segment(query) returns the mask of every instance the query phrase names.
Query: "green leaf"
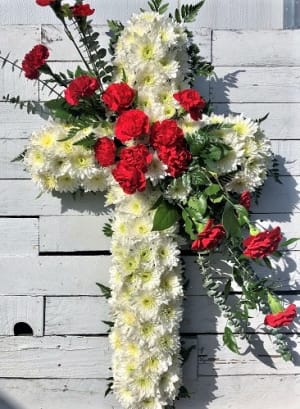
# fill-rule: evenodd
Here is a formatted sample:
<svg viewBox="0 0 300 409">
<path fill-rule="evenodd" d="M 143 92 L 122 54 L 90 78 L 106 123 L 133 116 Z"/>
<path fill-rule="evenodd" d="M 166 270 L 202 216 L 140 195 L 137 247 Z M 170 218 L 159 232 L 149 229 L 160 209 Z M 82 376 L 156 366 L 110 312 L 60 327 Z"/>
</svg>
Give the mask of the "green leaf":
<svg viewBox="0 0 300 409">
<path fill-rule="evenodd" d="M 240 273 L 238 269 L 237 268 L 233 268 L 232 273 L 233 273 L 233 277 L 236 283 L 242 288 L 244 283 Z"/>
<path fill-rule="evenodd" d="M 300 238 L 292 238 L 290 239 L 285 241 L 280 244 L 280 247 L 286 247 L 298 241 L 299 239 L 300 241 Z"/>
<path fill-rule="evenodd" d="M 234 238 L 240 238 L 241 236 L 241 230 L 234 208 L 231 204 L 227 202 L 225 206 L 224 211 L 222 217 L 222 223 L 226 232 L 228 236 L 230 236 Z"/>
<path fill-rule="evenodd" d="M 109 222 L 105 223 L 102 229 L 103 232 L 106 237 L 112 237 L 113 233 L 112 226 L 111 224 L 112 220 L 110 219 L 109 218 Z"/>
<path fill-rule="evenodd" d="M 241 226 L 242 226 L 249 223 L 249 215 L 247 210 L 244 206 L 240 205 L 236 205 L 234 206 L 236 213 L 237 211 L 238 221 Z"/>
<path fill-rule="evenodd" d="M 206 195 L 201 194 L 199 195 L 191 196 L 188 202 L 188 207 L 189 207 L 195 210 L 201 214 L 201 216 L 204 216 L 206 212 L 207 208 L 207 200 L 205 196 Z"/>
<path fill-rule="evenodd" d="M 263 260 L 264 262 L 267 267 L 268 268 L 272 270 L 272 266 L 271 262 L 268 257 L 264 257 Z"/>
<path fill-rule="evenodd" d="M 211 184 L 210 186 L 205 189 L 205 191 L 204 191 L 207 196 L 212 196 L 219 192 L 220 190 L 220 188 L 218 184 Z"/>
<path fill-rule="evenodd" d="M 226 301 L 229 295 L 231 289 L 231 285 L 232 281 L 233 280 L 229 279 L 226 284 L 224 288 L 224 293 L 223 291 L 225 301 Z"/>
<path fill-rule="evenodd" d="M 159 231 L 164 230 L 170 227 L 179 219 L 179 215 L 178 211 L 175 206 L 172 205 L 165 201 L 163 201 L 158 207 L 155 213 L 154 218 L 152 231 Z"/>
<path fill-rule="evenodd" d="M 225 345 L 233 352 L 239 354 L 239 348 L 237 344 L 236 339 L 232 331 L 229 327 L 226 326 L 224 331 L 223 338 L 224 345 Z"/>
<path fill-rule="evenodd" d="M 268 293 L 268 302 L 270 309 L 273 314 L 284 311 L 284 309 L 278 297 L 273 294 L 272 295 L 269 291 Z"/>
<path fill-rule="evenodd" d="M 15 158 L 11 160 L 11 163 L 22 161 L 24 159 L 27 149 L 26 149 L 16 157 Z"/>
<path fill-rule="evenodd" d="M 194 231 L 194 225 L 192 220 L 188 213 L 184 208 L 182 212 L 182 217 L 184 221 L 184 227 L 186 232 L 189 236 L 191 240 L 195 240 L 196 236 L 195 232 Z"/>
<path fill-rule="evenodd" d="M 96 138 L 94 134 L 90 134 L 89 136 L 85 137 L 85 138 L 78 141 L 73 144 L 74 145 L 82 146 L 88 150 L 91 150 L 95 144 L 96 142 Z"/>
<path fill-rule="evenodd" d="M 150 210 L 154 210 L 158 208 L 159 206 L 163 201 L 163 196 L 161 195 L 156 201 L 150 209 Z"/>
<path fill-rule="evenodd" d="M 100 289 L 102 293 L 102 296 L 106 298 L 107 299 L 111 298 L 111 294 L 112 290 L 108 287 L 100 283 L 96 283 L 96 284 Z"/>
</svg>

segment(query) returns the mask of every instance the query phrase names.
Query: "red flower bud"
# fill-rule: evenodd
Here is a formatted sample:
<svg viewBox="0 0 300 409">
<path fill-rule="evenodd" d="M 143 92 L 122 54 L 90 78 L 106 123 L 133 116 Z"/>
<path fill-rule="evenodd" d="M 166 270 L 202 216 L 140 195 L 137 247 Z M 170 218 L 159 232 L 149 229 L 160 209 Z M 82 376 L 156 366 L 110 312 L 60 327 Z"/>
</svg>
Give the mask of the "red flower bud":
<svg viewBox="0 0 300 409">
<path fill-rule="evenodd" d="M 284 311 L 273 314 L 269 314 L 265 316 L 264 323 L 264 324 L 272 327 L 275 328 L 283 326 L 286 326 L 292 323 L 297 314 L 296 309 L 296 305 L 294 304 L 290 304 Z"/>
</svg>

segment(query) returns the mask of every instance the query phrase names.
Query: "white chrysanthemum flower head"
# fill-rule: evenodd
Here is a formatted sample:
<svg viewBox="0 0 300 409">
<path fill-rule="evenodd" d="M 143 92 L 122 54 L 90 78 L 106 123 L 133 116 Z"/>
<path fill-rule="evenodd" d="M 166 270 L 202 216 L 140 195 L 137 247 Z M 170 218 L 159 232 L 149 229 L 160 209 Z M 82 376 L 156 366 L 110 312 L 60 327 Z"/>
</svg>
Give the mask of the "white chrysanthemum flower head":
<svg viewBox="0 0 300 409">
<path fill-rule="evenodd" d="M 24 161 L 25 166 L 29 172 L 33 173 L 46 171 L 48 168 L 49 164 L 47 155 L 38 147 L 30 147 L 26 152 L 25 154 Z"/>
<path fill-rule="evenodd" d="M 106 190 L 108 186 L 107 179 L 108 181 L 108 174 L 106 169 L 98 169 L 89 177 L 85 178 L 82 182 L 82 186 L 85 192 L 93 192 L 102 191 L 102 192 Z"/>
<path fill-rule="evenodd" d="M 167 176 L 167 165 L 164 164 L 158 157 L 157 153 L 156 151 L 153 155 L 151 164 L 148 168 L 146 175 L 146 178 L 149 178 L 154 186 Z"/>
<path fill-rule="evenodd" d="M 80 187 L 80 181 L 73 177 L 68 174 L 64 174 L 62 175 L 57 177 L 57 183 L 56 190 L 59 192 L 64 192 L 62 193 L 70 192 L 72 193 L 77 191 Z"/>
<path fill-rule="evenodd" d="M 227 118 L 226 119 L 226 123 L 229 123 L 233 125 L 233 130 L 241 137 L 250 136 L 254 136 L 258 129 L 258 124 L 249 118 L 246 117 L 242 114 L 238 115 L 231 115 Z"/>
</svg>

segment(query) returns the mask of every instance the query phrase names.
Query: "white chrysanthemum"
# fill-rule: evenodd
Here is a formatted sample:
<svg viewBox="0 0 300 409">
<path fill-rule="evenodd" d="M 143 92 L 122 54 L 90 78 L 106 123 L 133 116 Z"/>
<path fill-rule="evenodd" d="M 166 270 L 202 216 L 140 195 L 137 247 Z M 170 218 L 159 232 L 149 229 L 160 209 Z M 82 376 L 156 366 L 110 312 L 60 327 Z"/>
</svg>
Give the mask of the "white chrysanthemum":
<svg viewBox="0 0 300 409">
<path fill-rule="evenodd" d="M 191 187 L 183 185 L 182 179 L 178 179 L 169 185 L 164 196 L 168 199 L 181 202 L 182 204 L 186 204 L 187 200 L 188 197 L 191 191 Z"/>
<path fill-rule="evenodd" d="M 89 177 L 85 178 L 82 182 L 82 186 L 85 192 L 91 192 L 104 191 L 106 190 L 108 186 L 107 181 L 108 177 L 107 172 L 105 169 L 99 169 L 94 172 L 91 177 Z"/>
<path fill-rule="evenodd" d="M 62 193 L 69 192 L 74 192 L 78 190 L 80 186 L 80 181 L 73 177 L 68 174 L 65 174 L 58 177 L 57 180 L 56 190 L 59 192 L 64 192 Z"/>
<path fill-rule="evenodd" d="M 174 356 L 179 356 L 180 348 L 179 328 L 182 317 L 182 309 L 181 305 L 183 294 L 178 244 L 177 226 L 161 231 L 152 231 L 154 211 L 150 210 L 157 199 L 157 194 L 149 188 L 144 192 L 124 197 L 117 202 L 114 220 L 112 224 L 113 233 L 112 242 L 112 261 L 110 285 L 112 290 L 112 295 L 109 301 L 114 322 L 113 334 L 109 337 L 113 350 L 113 363 L 114 391 L 121 404 L 127 409 L 154 407 L 161 409 L 174 399 L 174 391 L 178 391 L 180 383 L 177 376 L 165 381 L 163 377 L 166 372 L 175 365 L 181 366 L 179 358 L 175 361 Z M 135 403 L 131 403 L 131 396 L 127 391 L 134 391 Z M 165 383 L 167 389 L 161 394 L 162 378 Z M 172 375 L 175 370 L 171 369 Z"/>
<path fill-rule="evenodd" d="M 258 129 L 258 124 L 249 118 L 247 118 L 242 114 L 236 116 L 230 115 L 227 119 L 226 117 L 226 122 L 233 125 L 233 130 L 241 137 L 250 136 L 254 136 Z"/>
<path fill-rule="evenodd" d="M 86 128 L 77 133 L 73 138 L 67 139 L 70 126 L 66 126 L 58 123 L 50 123 L 49 125 L 37 132 L 33 133 L 30 139 L 24 159 L 24 163 L 33 180 L 38 184 L 39 188 L 43 191 L 74 192 L 79 189 L 95 192 L 106 188 L 107 171 L 102 170 L 95 161 L 93 150 L 82 147 L 73 143 L 83 139 L 91 133 L 92 129 L 91 127 Z"/>
<path fill-rule="evenodd" d="M 160 180 L 164 179 L 167 175 L 166 171 L 167 167 L 164 163 L 160 161 L 157 155 L 156 151 L 153 155 L 151 164 L 150 165 L 146 174 L 146 177 L 149 178 L 154 186 L 158 184 Z"/>
</svg>

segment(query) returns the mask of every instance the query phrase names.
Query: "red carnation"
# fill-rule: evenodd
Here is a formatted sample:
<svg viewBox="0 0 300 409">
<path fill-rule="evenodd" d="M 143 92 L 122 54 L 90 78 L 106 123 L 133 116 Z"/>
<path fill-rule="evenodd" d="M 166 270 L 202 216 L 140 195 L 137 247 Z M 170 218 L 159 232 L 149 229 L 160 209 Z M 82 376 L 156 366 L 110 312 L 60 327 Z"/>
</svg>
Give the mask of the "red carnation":
<svg viewBox="0 0 300 409">
<path fill-rule="evenodd" d="M 115 134 L 118 139 L 123 143 L 129 140 L 138 138 L 144 135 L 149 133 L 150 129 L 150 124 L 148 116 L 141 110 L 135 109 L 123 112 L 118 118 L 116 122 L 115 129 Z"/>
<path fill-rule="evenodd" d="M 50 5 L 56 1 L 57 0 L 36 0 L 36 4 L 40 6 L 46 6 Z"/>
<path fill-rule="evenodd" d="M 110 85 L 109 85 L 102 95 L 102 99 L 105 104 L 110 110 L 118 112 L 122 112 L 124 110 L 129 108 L 132 104 L 135 97 L 136 92 L 129 86 L 125 83 L 115 83 Z"/>
<path fill-rule="evenodd" d="M 24 72 L 26 78 L 32 79 L 36 79 L 38 78 L 40 74 L 39 70 L 42 66 L 46 64 L 46 60 L 47 60 L 49 56 L 49 52 L 48 48 L 43 45 L 39 44 L 39 45 L 34 46 L 30 52 L 26 54 L 22 62 L 22 68 Z"/>
<path fill-rule="evenodd" d="M 175 120 L 168 119 L 161 122 L 155 122 L 152 127 L 151 132 L 151 136 L 150 141 L 152 145 L 155 149 L 159 149 L 161 145 L 168 146 L 174 145 L 179 143 L 179 141 L 182 141 L 184 136 L 182 129 L 178 126 Z"/>
<path fill-rule="evenodd" d="M 239 200 L 239 204 L 243 206 L 248 210 L 250 209 L 251 203 L 251 195 L 249 191 L 244 191 L 240 196 Z"/>
<path fill-rule="evenodd" d="M 269 314 L 265 316 L 264 323 L 264 324 L 272 327 L 275 328 L 283 326 L 286 326 L 292 323 L 297 314 L 296 309 L 296 305 L 294 304 L 290 304 L 284 311 L 273 314 Z"/>
<path fill-rule="evenodd" d="M 174 97 L 185 110 L 186 111 L 190 113 L 191 118 L 195 120 L 199 120 L 201 118 L 201 114 L 204 108 L 205 108 L 206 102 L 196 90 L 192 89 L 187 89 L 182 91 L 178 92 L 173 95 Z"/>
<path fill-rule="evenodd" d="M 121 151 L 120 158 L 125 167 L 133 167 L 137 168 L 143 172 L 146 172 L 148 167 L 150 164 L 152 160 L 152 155 L 149 151 L 146 146 L 142 144 L 138 144 L 138 145 L 131 147 L 123 148 Z"/>
<path fill-rule="evenodd" d="M 146 186 L 146 179 L 144 173 L 140 169 L 133 167 L 128 167 L 121 161 L 119 161 L 112 173 L 115 179 L 121 186 L 125 193 L 129 194 L 133 194 L 137 191 L 141 191 L 145 190 Z"/>
<path fill-rule="evenodd" d="M 75 6 L 71 7 L 70 8 L 74 17 L 84 17 L 92 15 L 95 11 L 95 9 L 91 9 L 89 4 L 76 4 Z"/>
<path fill-rule="evenodd" d="M 65 98 L 67 102 L 71 105 L 78 105 L 80 101 L 78 100 L 81 98 L 92 96 L 99 87 L 99 83 L 97 79 L 93 77 L 87 75 L 83 75 L 78 77 L 71 81 L 64 93 L 65 93 Z"/>
<path fill-rule="evenodd" d="M 182 142 L 170 147 L 166 146 L 161 146 L 158 150 L 158 156 L 161 161 L 168 166 L 167 172 L 173 177 L 175 178 L 179 176 L 188 169 L 189 164 L 192 158 L 192 156 L 188 149 L 187 150 L 186 145 L 183 140 Z"/>
<path fill-rule="evenodd" d="M 95 156 L 97 161 L 98 161 L 101 166 L 106 167 L 111 165 L 115 163 L 116 147 L 114 141 L 106 137 L 103 137 L 98 139 L 94 147 Z"/>
<path fill-rule="evenodd" d="M 277 250 L 279 244 L 282 239 L 282 235 L 281 232 L 280 227 L 276 227 L 276 228 L 269 231 L 260 232 L 256 235 L 250 236 L 246 238 L 243 242 L 244 251 L 243 252 L 244 255 L 250 258 L 256 259 L 257 258 L 263 258 L 271 254 Z"/>
<path fill-rule="evenodd" d="M 198 251 L 211 250 L 217 246 L 222 240 L 225 237 L 226 233 L 223 226 L 220 224 L 214 225 L 213 219 L 209 219 L 202 232 L 197 235 L 197 239 L 193 242 L 191 246 L 193 250 Z"/>
</svg>

